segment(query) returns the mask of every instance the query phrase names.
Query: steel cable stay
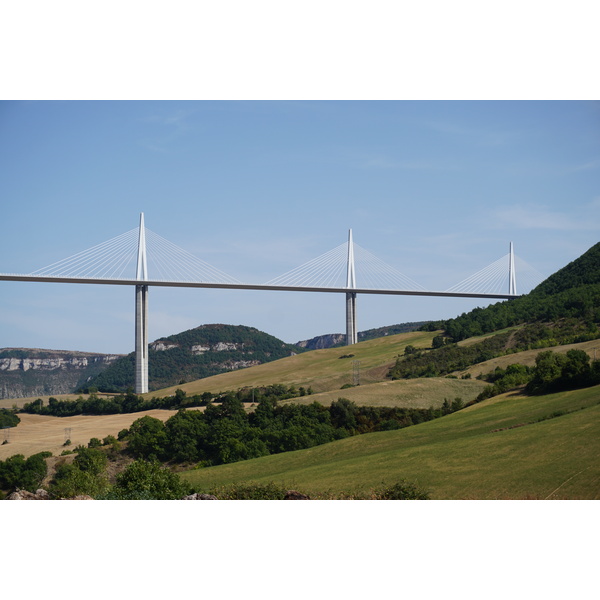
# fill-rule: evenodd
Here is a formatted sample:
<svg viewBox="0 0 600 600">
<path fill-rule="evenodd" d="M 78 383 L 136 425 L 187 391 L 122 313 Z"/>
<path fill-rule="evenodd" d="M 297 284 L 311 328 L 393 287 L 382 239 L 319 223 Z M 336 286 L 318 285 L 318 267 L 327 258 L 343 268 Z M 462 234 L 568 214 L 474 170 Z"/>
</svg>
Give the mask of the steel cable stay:
<svg viewBox="0 0 600 600">
<path fill-rule="evenodd" d="M 167 279 L 179 280 L 198 281 L 206 280 L 224 283 L 241 283 L 237 279 L 220 270 L 148 229 L 146 229 L 149 254 L 149 258 L 163 266 Z"/>
<path fill-rule="evenodd" d="M 446 292 L 485 293 L 500 293 L 509 287 L 509 272 L 506 267 L 509 264 L 510 254 L 507 254 L 491 264 L 446 290 Z M 544 276 L 519 257 L 514 256 L 515 272 L 517 276 L 519 288 L 522 290 L 531 290 L 544 280 Z"/>
<path fill-rule="evenodd" d="M 265 286 L 306 289 L 311 288 L 348 289 L 347 274 L 351 262 L 356 281 L 351 289 L 403 291 L 410 292 L 427 291 L 424 287 L 357 244 L 350 240 L 261 285 Z M 100 244 L 32 272 L 29 276 L 83 279 L 136 279 L 134 274 L 127 276 L 136 259 L 141 229 L 135 228 Z M 239 280 L 216 268 L 149 229 L 144 228 L 150 272 L 157 274 L 149 278 L 162 282 L 236 285 L 241 284 Z M 442 293 L 477 294 L 502 294 L 504 289 L 509 287 L 509 278 L 518 273 L 519 290 L 535 287 L 543 280 L 543 276 L 519 257 L 508 254 L 449 288 Z M 509 296 L 517 295 L 515 291 L 509 291 Z M 513 280 L 511 289 L 516 289 Z"/>
<path fill-rule="evenodd" d="M 272 281 L 277 284 L 279 282 L 291 285 L 308 286 L 312 284 L 319 288 L 319 273 L 329 270 L 332 264 L 341 264 L 344 259 L 346 243 L 341 245 L 326 253 L 316 258 Z"/>
<path fill-rule="evenodd" d="M 393 267 L 389 265 L 375 255 L 357 244 L 354 244 L 356 264 L 357 276 L 367 281 L 373 289 L 386 289 L 402 288 L 414 290 L 424 290 L 425 288 Z M 377 275 L 381 278 L 377 280 Z"/>
<path fill-rule="evenodd" d="M 508 254 L 505 256 L 449 288 L 444 291 L 451 292 L 464 291 L 468 288 L 470 292 L 480 288 L 475 287 L 482 283 L 486 283 L 492 277 L 502 268 L 502 265 L 507 265 Z"/>
<path fill-rule="evenodd" d="M 316 286 L 329 287 L 343 287 L 340 282 L 343 281 L 343 276 L 346 269 L 345 255 L 344 254 L 334 262 L 331 262 L 322 273 L 321 280 L 318 280 L 315 284 Z"/>
<path fill-rule="evenodd" d="M 157 269 L 161 279 L 165 280 L 176 280 L 180 278 L 184 280 L 193 280 L 195 277 L 189 275 L 190 270 L 187 257 L 180 257 L 166 245 L 162 238 L 147 230 L 148 258 L 151 266 Z M 196 273 L 195 279 L 202 281 L 205 277 L 205 273 L 200 274 Z M 173 269 L 178 266 L 179 271 Z"/>
<path fill-rule="evenodd" d="M 452 291 L 465 290 L 471 290 L 473 291 L 485 289 L 489 286 L 491 281 L 495 278 L 498 273 L 496 264 L 470 277 L 461 286 L 460 284 L 452 288 Z"/>
<path fill-rule="evenodd" d="M 330 268 L 332 263 L 338 263 L 344 260 L 347 244 L 343 243 L 335 248 L 293 269 L 267 282 L 265 285 L 296 285 L 300 287 L 304 286 L 308 287 L 310 283 L 314 283 L 314 276 L 320 277 L 321 267 Z"/>
<path fill-rule="evenodd" d="M 135 239 L 137 235 L 137 229 L 132 230 L 86 250 L 32 272 L 31 275 L 66 276 L 89 274 L 85 269 L 97 264 L 103 256 L 110 256 L 115 252 L 115 248 L 118 252 L 120 248 L 127 248 L 135 251 Z M 91 274 L 95 273 L 97 269 L 92 269 Z"/>
<path fill-rule="evenodd" d="M 515 269 L 518 274 L 520 282 L 520 288 L 528 291 L 532 290 L 545 280 L 545 276 L 524 260 L 518 256 L 515 256 Z"/>
<path fill-rule="evenodd" d="M 97 270 L 98 276 L 107 278 L 116 276 L 115 274 L 122 264 L 120 272 L 122 274 L 128 264 L 129 264 L 135 259 L 136 247 L 136 240 L 134 239 L 128 240 L 127 245 L 123 245 L 113 257 L 108 257 L 109 259 L 104 265 L 104 271 L 100 271 L 102 264 L 98 264 Z M 98 257 L 98 263 L 101 257 Z"/>
<path fill-rule="evenodd" d="M 345 244 L 340 247 L 338 252 L 335 257 L 335 261 L 331 261 L 322 272 L 321 279 L 315 282 L 315 286 L 330 287 L 342 287 L 341 282 L 342 275 L 346 268 L 346 255 Z"/>
</svg>

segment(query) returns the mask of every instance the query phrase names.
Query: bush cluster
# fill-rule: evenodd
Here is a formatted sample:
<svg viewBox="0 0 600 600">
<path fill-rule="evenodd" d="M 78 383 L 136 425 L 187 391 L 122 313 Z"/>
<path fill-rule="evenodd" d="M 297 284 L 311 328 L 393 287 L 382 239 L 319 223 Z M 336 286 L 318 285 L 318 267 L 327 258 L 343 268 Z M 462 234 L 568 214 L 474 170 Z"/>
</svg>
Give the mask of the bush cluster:
<svg viewBox="0 0 600 600">
<path fill-rule="evenodd" d="M 42 452 L 33 455 L 26 459 L 23 454 L 17 454 L 10 457 L 4 461 L 0 461 L 0 490 L 13 491 L 17 489 L 21 489 L 34 492 L 38 489 L 47 472 L 46 458 L 52 455 L 50 452 Z"/>
<path fill-rule="evenodd" d="M 16 411 L 2 408 L 0 410 L 0 428 L 7 428 L 16 427 L 20 423 L 20 419 L 16 413 Z"/>
<path fill-rule="evenodd" d="M 525 389 L 529 394 L 541 394 L 593 386 L 600 384 L 600 361 L 594 361 L 590 363 L 590 359 L 586 352 L 579 350 L 570 350 L 565 354 L 561 354 L 550 351 L 540 352 L 536 358 L 536 365 L 533 371 L 533 376 Z"/>
</svg>

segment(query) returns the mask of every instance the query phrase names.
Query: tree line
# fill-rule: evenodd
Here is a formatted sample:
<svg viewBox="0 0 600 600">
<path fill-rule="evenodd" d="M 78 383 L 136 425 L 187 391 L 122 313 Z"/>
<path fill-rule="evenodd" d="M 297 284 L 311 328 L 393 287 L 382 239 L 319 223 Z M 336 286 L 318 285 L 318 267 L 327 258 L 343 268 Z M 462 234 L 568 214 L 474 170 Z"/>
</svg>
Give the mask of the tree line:
<svg viewBox="0 0 600 600">
<path fill-rule="evenodd" d="M 491 373 L 481 378 L 491 383 L 478 396 L 473 403 L 501 394 L 520 386 L 524 386 L 525 393 L 532 395 L 539 395 L 600 385 L 600 360 L 591 360 L 587 353 L 581 350 L 573 349 L 563 354 L 549 350 L 541 352 L 537 355 L 534 368 L 518 364 L 510 365 L 505 369 L 498 367 Z"/>
<path fill-rule="evenodd" d="M 174 409 L 206 406 L 213 402 L 220 402 L 232 396 L 243 402 L 250 403 L 257 403 L 264 399 L 271 399 L 282 400 L 311 395 L 313 389 L 304 387 L 286 386 L 279 383 L 266 386 L 241 388 L 235 392 L 231 391 L 217 393 L 205 392 L 201 394 L 187 395 L 185 391 L 178 388 L 173 396 L 155 397 L 148 400 L 134 393 L 131 389 L 125 394 L 119 394 L 111 397 L 99 396 L 96 390 L 92 390 L 88 398 L 79 397 L 73 400 L 59 400 L 51 396 L 46 406 L 40 398 L 24 405 L 19 411 L 26 413 L 62 417 L 81 415 L 99 415 L 132 413 L 155 409 Z M 14 414 L 11 418 L 19 419 Z"/>
<path fill-rule="evenodd" d="M 565 318 L 553 323 L 532 323 L 511 331 L 499 333 L 467 346 L 461 346 L 454 342 L 452 338 L 444 336 L 436 336 L 433 341 L 433 348 L 428 350 L 418 350 L 409 345 L 405 350 L 405 354 L 397 358 L 396 363 L 387 375 L 393 379 L 446 376 L 451 373 L 464 370 L 471 366 L 497 357 L 533 349 L 541 349 L 561 345 L 586 341 L 600 337 L 600 331 L 595 323 L 589 323 L 573 318 Z"/>
<path fill-rule="evenodd" d="M 354 402 L 341 398 L 327 407 L 316 402 L 306 405 L 293 403 L 280 405 L 275 399 L 264 398 L 251 412 L 247 412 L 239 399 L 232 395 L 224 399 L 220 405 L 210 404 L 203 411 L 181 409 L 165 422 L 147 415 L 136 420 L 129 429 L 121 431 L 118 439 L 127 441 L 127 451 L 136 458 L 155 459 L 163 462 L 196 463 L 205 466 L 235 462 L 272 454 L 307 448 L 358 434 L 398 429 L 440 417 L 460 409 L 465 405 L 460 398 L 447 402 L 439 409 L 417 409 L 357 406 Z"/>
</svg>

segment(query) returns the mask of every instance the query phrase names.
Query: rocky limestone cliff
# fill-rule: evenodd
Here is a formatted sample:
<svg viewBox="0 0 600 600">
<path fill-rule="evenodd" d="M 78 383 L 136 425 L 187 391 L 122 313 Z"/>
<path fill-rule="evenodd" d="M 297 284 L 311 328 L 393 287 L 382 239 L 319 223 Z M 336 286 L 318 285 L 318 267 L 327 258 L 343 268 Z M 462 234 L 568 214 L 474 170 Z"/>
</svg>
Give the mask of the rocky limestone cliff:
<svg viewBox="0 0 600 600">
<path fill-rule="evenodd" d="M 330 348 L 338 345 L 342 345 L 345 341 L 346 337 L 344 334 L 337 333 L 335 334 L 328 334 L 319 336 L 306 340 L 297 342 L 297 346 L 311 350 Z"/>
<path fill-rule="evenodd" d="M 428 322 L 411 322 L 394 325 L 358 332 L 358 340 L 359 342 L 380 337 L 415 331 Z M 337 334 L 328 334 L 319 336 L 306 340 L 297 342 L 296 346 L 310 350 L 322 349 L 345 345 L 346 334 L 335 333 Z"/>
<path fill-rule="evenodd" d="M 25 397 L 72 393 L 86 381 L 101 372 L 121 356 L 116 354 L 103 354 L 56 350 L 13 348 L 0 349 L 0 398 L 12 399 Z"/>
</svg>

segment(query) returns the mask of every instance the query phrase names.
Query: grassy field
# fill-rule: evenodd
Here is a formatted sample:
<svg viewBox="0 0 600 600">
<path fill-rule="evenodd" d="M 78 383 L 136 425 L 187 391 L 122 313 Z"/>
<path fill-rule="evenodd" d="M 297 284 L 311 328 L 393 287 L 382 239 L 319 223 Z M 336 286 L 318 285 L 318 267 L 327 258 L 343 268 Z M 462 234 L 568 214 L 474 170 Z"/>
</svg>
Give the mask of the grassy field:
<svg viewBox="0 0 600 600">
<path fill-rule="evenodd" d="M 360 383 L 366 384 L 384 381 L 389 370 L 394 365 L 397 356 L 404 353 L 404 348 L 409 344 L 419 348 L 431 347 L 432 340 L 436 333 L 426 332 L 411 332 L 361 342 L 350 347 L 324 349 L 307 352 L 250 368 L 226 373 L 148 393 L 146 397 L 172 395 L 178 387 L 190 394 L 200 394 L 207 391 L 214 393 L 246 387 L 266 386 L 272 384 L 280 384 L 310 387 L 316 392 L 330 391 L 341 388 L 344 384 L 353 383 L 353 361 L 360 360 Z M 339 358 L 345 355 L 353 355 L 347 358 Z"/>
<path fill-rule="evenodd" d="M 136 413 L 117 415 L 58 417 L 24 414 L 19 415 L 21 422 L 18 426 L 0 434 L 0 461 L 15 454 L 31 455 L 48 449 L 56 456 L 64 450 L 65 428 L 71 428 L 72 447 L 82 444 L 86 445 L 92 437 L 102 439 L 108 435 L 117 436 L 118 432 L 125 428 L 129 428 L 136 419 L 149 415 L 165 421 L 177 412 L 170 410 L 150 410 Z M 431 378 L 427 379 L 401 380 L 318 394 L 283 402 L 311 403 L 317 401 L 327 405 L 341 397 L 346 397 L 361 405 L 418 408 L 440 407 L 446 397 L 450 401 L 459 396 L 466 402 L 475 397 L 486 384 L 476 381 Z M 9 443 L 2 445 L 4 435 L 10 435 Z M 252 409 L 249 402 L 246 409 Z"/>
<path fill-rule="evenodd" d="M 428 491 L 434 499 L 600 499 L 600 387 L 536 397 L 508 394 L 491 399 L 440 419 L 401 430 L 356 436 L 314 448 L 237 463 L 185 472 L 184 477 L 196 486 L 204 489 L 240 481 L 275 482 L 316 496 L 334 492 L 364 492 L 385 482 L 392 483 L 405 477 Z"/>
<path fill-rule="evenodd" d="M 9 430 L 10 439 L 8 444 L 2 444 L 3 437 L 0 438 L 0 460 L 4 460 L 10 456 L 17 454 L 22 454 L 26 457 L 42 451 L 50 451 L 56 456 L 66 449 L 72 449 L 78 445 L 86 446 L 92 437 L 102 439 L 109 435 L 116 436 L 123 428 L 129 428 L 135 420 L 145 415 L 149 415 L 164 421 L 173 415 L 175 411 L 159 410 L 152 410 L 138 413 L 115 415 L 58 417 L 24 414 L 19 415 L 21 421 L 18 426 Z M 71 446 L 64 447 L 66 428 L 70 428 Z M 1 431 L 0 436 L 7 435 L 6 431 Z"/>
<path fill-rule="evenodd" d="M 80 397 L 86 399 L 90 396 L 86 394 L 68 394 L 60 395 L 55 394 L 47 396 L 38 396 L 13 399 L 0 399 L 0 408 L 12 409 L 13 407 L 21 408 L 26 404 L 41 398 L 44 404 L 48 404 L 48 398 L 53 397 L 62 400 L 76 400 Z M 116 394 L 98 394 L 99 397 L 111 397 Z"/>
<path fill-rule="evenodd" d="M 478 380 L 466 380 L 442 378 L 421 378 L 417 379 L 388 381 L 339 390 L 334 390 L 283 401 L 279 404 L 291 403 L 308 404 L 316 401 L 327 406 L 341 397 L 346 398 L 362 406 L 376 406 L 418 408 L 440 407 L 445 399 L 451 401 L 460 396 L 465 403 L 475 399 L 488 384 Z"/>
</svg>

